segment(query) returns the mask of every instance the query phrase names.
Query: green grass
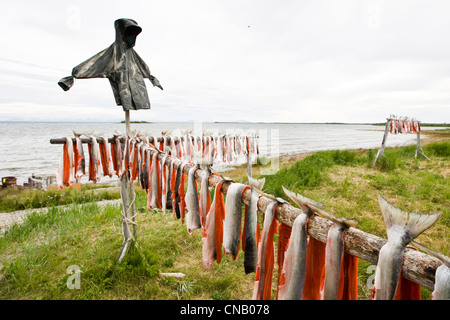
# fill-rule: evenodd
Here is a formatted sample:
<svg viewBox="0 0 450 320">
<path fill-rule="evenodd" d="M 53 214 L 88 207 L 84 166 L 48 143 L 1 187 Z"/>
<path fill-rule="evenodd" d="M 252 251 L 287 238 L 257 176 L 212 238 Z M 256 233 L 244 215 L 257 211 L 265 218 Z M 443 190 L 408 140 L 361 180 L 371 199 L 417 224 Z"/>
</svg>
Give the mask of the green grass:
<svg viewBox="0 0 450 320">
<path fill-rule="evenodd" d="M 347 150 L 334 150 L 332 151 L 320 151 L 309 156 L 302 160 L 297 162 L 292 166 L 288 168 L 283 168 L 273 175 L 265 175 L 266 181 L 264 189 L 267 193 L 272 194 L 278 197 L 285 197 L 284 193 L 282 189 L 282 185 L 298 192 L 308 190 L 315 189 L 330 181 L 326 173 L 335 165 L 355 166 L 360 165 L 367 161 L 367 156 L 363 155 L 359 155 L 355 152 Z"/>
<path fill-rule="evenodd" d="M 374 150 L 360 151 L 324 151 L 315 153 L 296 163 L 291 168 L 283 168 L 273 175 L 266 175 L 265 192 L 284 198 L 288 200 L 281 187 L 283 185 L 289 189 L 302 194 L 314 200 L 323 202 L 326 210 L 336 215 L 356 218 L 360 220 L 359 229 L 382 237 L 386 236 L 376 195 L 381 194 L 387 198 L 395 205 L 407 211 L 426 213 L 441 211 L 442 215 L 430 233 L 440 234 L 444 238 L 438 237 L 439 241 L 427 241 L 441 252 L 448 254 L 447 235 L 450 227 L 450 189 L 448 168 L 450 168 L 450 141 L 446 141 L 427 144 L 423 149 L 425 154 L 432 159 L 428 161 L 414 157 L 415 146 L 387 149 L 381 159 L 372 167 Z"/>
<path fill-rule="evenodd" d="M 189 236 L 183 223 L 168 216 L 164 217 L 161 212 L 147 212 L 145 193 L 141 190 L 137 190 L 138 227 L 137 240 L 120 263 L 116 260 L 122 244 L 121 217 L 120 205 L 108 205 L 101 211 L 95 203 L 72 204 L 65 208 L 50 208 L 46 214 L 33 213 L 23 224 L 12 226 L 0 240 L 0 299 L 175 299 L 249 299 L 251 294 L 246 289 L 254 279 L 245 276 L 241 262 L 234 261 L 226 255 L 219 266 L 216 262 L 209 271 L 203 270 L 201 255 L 201 235 L 199 231 Z M 67 282 L 72 275 L 67 272 L 67 268 L 73 265 L 79 266 L 82 272 L 80 277 L 81 289 L 68 289 Z M 182 279 L 161 277 L 160 272 L 182 272 L 187 276 Z"/>
</svg>

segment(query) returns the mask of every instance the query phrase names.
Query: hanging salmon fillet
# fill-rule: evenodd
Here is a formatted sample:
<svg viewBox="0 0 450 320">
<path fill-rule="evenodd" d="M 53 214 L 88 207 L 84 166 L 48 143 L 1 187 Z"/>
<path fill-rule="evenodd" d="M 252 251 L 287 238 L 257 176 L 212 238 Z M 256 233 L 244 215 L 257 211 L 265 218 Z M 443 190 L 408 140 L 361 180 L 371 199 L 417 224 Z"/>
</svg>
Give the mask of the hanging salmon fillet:
<svg viewBox="0 0 450 320">
<path fill-rule="evenodd" d="M 339 291 L 337 300 L 358 300 L 358 283 L 357 279 L 358 275 L 358 258 L 347 253 L 344 253 L 343 258 L 341 265 L 341 269 Z"/>
<path fill-rule="evenodd" d="M 180 168 L 181 175 L 180 178 L 180 182 L 178 190 L 179 198 L 180 196 L 179 203 L 179 207 L 181 219 L 181 222 L 184 223 L 186 207 L 185 196 L 186 196 L 185 191 L 185 183 L 186 175 L 183 171 L 184 167 L 187 163 L 187 161 L 183 162 Z"/>
<path fill-rule="evenodd" d="M 210 209 L 211 205 L 211 199 L 209 191 L 209 178 L 211 174 L 211 170 L 209 165 L 206 165 L 204 169 L 202 178 L 201 179 L 200 196 L 199 207 L 201 222 L 202 230 L 205 229 L 207 215 Z"/>
<path fill-rule="evenodd" d="M 111 153 L 110 149 L 109 144 L 106 138 L 102 138 L 103 143 L 99 144 L 99 147 L 101 160 L 103 171 L 103 175 L 106 176 L 112 177 L 113 173 L 113 169 L 111 157 Z"/>
<path fill-rule="evenodd" d="M 215 259 L 219 264 L 221 260 L 221 256 L 223 233 L 223 221 L 225 205 L 223 203 L 223 195 L 221 189 L 225 180 L 223 179 L 216 184 L 215 189 L 214 197 L 207 215 L 205 226 L 202 231 L 202 259 L 204 268 L 207 270 L 211 267 Z M 216 245 L 216 238 L 218 243 Z"/>
<path fill-rule="evenodd" d="M 265 178 L 257 180 L 250 177 L 248 177 L 251 188 L 251 197 L 245 211 L 244 226 L 244 230 L 242 234 L 242 250 L 245 252 L 244 257 L 244 268 L 246 274 L 256 272 L 258 251 L 258 245 L 260 238 L 260 228 L 258 224 L 258 201 L 261 195 L 254 189 L 262 190 L 265 183 Z"/>
<path fill-rule="evenodd" d="M 71 149 L 72 155 L 73 153 L 73 144 L 71 139 L 69 138 L 65 138 L 66 142 L 63 146 L 63 153 L 60 159 L 60 161 L 58 169 L 56 176 L 56 181 L 58 188 L 59 189 L 61 189 L 65 186 L 69 186 L 70 172 L 72 164 L 71 158 L 69 154 L 69 146 Z M 72 170 L 73 172 L 73 168 L 72 166 Z"/>
<path fill-rule="evenodd" d="M 283 265 L 284 265 L 286 249 L 288 248 L 289 241 L 292 231 L 292 227 L 281 222 L 279 228 L 278 234 L 279 234 L 277 247 L 278 253 L 277 259 L 278 269 L 278 281 L 277 300 L 279 299 L 279 295 L 280 289 L 285 283 L 285 274 L 283 271 Z"/>
<path fill-rule="evenodd" d="M 305 283 L 302 298 L 302 300 L 320 300 L 320 284 L 321 274 L 325 264 L 325 252 L 326 244 L 310 236 L 308 240 L 307 251 L 306 268 Z"/>
<path fill-rule="evenodd" d="M 140 142 L 138 146 L 138 171 L 139 183 L 142 189 L 146 190 L 145 183 L 145 176 L 144 172 L 145 168 L 145 144 L 142 142 Z"/>
<path fill-rule="evenodd" d="M 238 183 L 234 183 L 229 186 L 226 196 L 225 213 L 224 227 L 223 248 L 225 254 L 231 254 L 234 260 L 236 260 L 238 256 L 240 241 L 241 232 L 242 210 L 242 195 L 244 191 L 250 187 L 243 184 Z"/>
<path fill-rule="evenodd" d="M 408 243 L 413 240 L 423 232 L 434 224 L 441 214 L 441 212 L 426 214 L 420 214 L 412 212 L 406 212 L 390 204 L 386 199 L 379 195 L 379 201 L 382 214 L 386 225 L 388 240 L 380 249 L 379 256 L 375 273 L 375 281 L 371 299 L 377 300 L 392 300 L 395 296 L 401 272 L 402 259 L 404 251 Z"/>
<path fill-rule="evenodd" d="M 149 193 L 151 193 L 151 197 L 150 208 L 154 209 L 158 208 L 158 204 L 157 200 L 158 194 L 158 179 L 157 175 L 158 175 L 157 165 L 158 161 L 157 158 L 158 153 L 156 152 L 155 151 L 152 155 L 152 163 L 150 171 L 149 183 L 150 189 L 149 188 Z"/>
<path fill-rule="evenodd" d="M 322 204 L 295 193 L 289 190 L 283 186 L 284 193 L 302 209 L 302 213 L 299 214 L 294 221 L 292 229 L 289 234 L 287 241 L 282 238 L 280 233 L 279 244 L 286 241 L 286 246 L 279 249 L 279 256 L 284 254 L 283 261 L 279 261 L 280 267 L 280 277 L 278 287 L 278 298 L 281 300 L 301 300 L 304 288 L 307 265 L 307 247 L 308 243 L 307 236 L 307 227 L 310 217 L 313 213 L 309 205 L 313 203 L 322 208 Z"/>
<path fill-rule="evenodd" d="M 195 179 L 195 171 L 200 168 L 200 164 L 196 164 L 189 170 L 188 179 L 188 184 L 187 188 L 185 201 L 187 210 L 186 221 L 186 225 L 188 233 L 192 234 L 195 229 L 201 229 L 201 219 L 200 215 L 199 202 L 197 188 L 197 182 Z"/>
<path fill-rule="evenodd" d="M 217 264 L 221 262 L 222 253 L 223 233 L 223 224 L 225 216 L 225 206 L 224 199 L 221 186 L 222 187 L 223 181 L 218 189 L 216 185 L 216 192 L 214 196 L 215 204 L 214 215 L 215 213 L 214 224 L 214 241 L 216 254 L 216 258 Z"/>
<path fill-rule="evenodd" d="M 326 249 L 325 266 L 323 272 L 323 281 L 321 285 L 321 297 L 325 300 L 334 300 L 338 299 L 340 283 L 341 283 L 341 271 L 344 258 L 344 238 L 346 229 L 356 226 L 358 222 L 354 219 L 338 218 L 328 213 L 322 212 L 322 215 L 331 220 L 333 224 L 328 231 Z"/>
<path fill-rule="evenodd" d="M 405 278 L 400 275 L 399 280 L 397 287 L 397 289 L 394 297 L 393 300 L 421 300 L 421 286 L 418 284 Z M 407 247 L 416 250 L 418 250 L 412 247 Z"/>
<path fill-rule="evenodd" d="M 178 189 L 179 185 L 180 177 L 178 173 L 179 169 L 179 166 L 175 167 L 176 166 L 173 166 L 171 180 L 170 187 L 172 195 L 172 208 L 173 212 L 172 217 L 179 219 L 180 218 L 179 209 L 179 200 Z"/>
<path fill-rule="evenodd" d="M 137 179 L 138 175 L 138 161 L 137 142 L 133 139 L 131 143 L 130 152 L 130 162 L 131 176 L 131 180 L 134 181 Z"/>
<path fill-rule="evenodd" d="M 130 140 L 127 136 L 125 139 L 123 155 L 124 161 L 124 174 L 127 174 L 128 177 L 130 177 Z"/>
<path fill-rule="evenodd" d="M 166 215 L 167 201 L 167 178 L 168 168 L 165 163 L 166 161 L 167 155 L 165 152 L 161 161 L 161 208 L 164 216 Z"/>
<path fill-rule="evenodd" d="M 152 179 L 153 175 L 152 171 L 153 165 L 153 157 L 152 157 L 150 149 L 146 149 L 146 156 L 148 160 L 147 169 L 148 167 L 148 174 L 147 179 L 148 183 L 147 196 L 147 208 L 149 212 L 153 209 L 153 204 Z"/>
<path fill-rule="evenodd" d="M 75 138 L 75 144 L 73 145 L 74 155 L 74 165 L 75 179 L 81 179 L 84 174 L 85 176 L 85 157 L 83 148 L 81 140 L 79 135 L 74 132 Z"/>
<path fill-rule="evenodd" d="M 118 171 L 117 156 L 116 143 L 112 143 L 111 146 L 111 158 L 113 166 L 113 169 L 116 174 L 117 175 L 118 175 Z"/>
<path fill-rule="evenodd" d="M 166 172 L 166 186 L 167 192 L 166 199 L 167 203 L 166 205 L 166 209 L 173 209 L 172 192 L 172 182 L 174 166 L 174 159 L 170 158 L 169 163 L 169 165 Z"/>
<path fill-rule="evenodd" d="M 99 145 L 96 138 L 94 136 L 90 136 L 91 140 L 89 144 L 88 143 L 89 155 L 89 180 L 95 183 L 99 181 L 100 181 L 100 169 L 101 163 Z"/>
<path fill-rule="evenodd" d="M 258 259 L 252 300 L 271 300 L 271 295 L 272 277 L 274 266 L 274 259 L 275 251 L 273 238 L 277 230 L 278 221 L 275 218 L 275 212 L 278 204 L 275 200 L 267 206 L 264 217 L 264 221 L 260 244 L 258 250 Z"/>
<path fill-rule="evenodd" d="M 442 263 L 436 270 L 435 274 L 435 278 L 434 289 L 431 294 L 431 300 L 450 300 L 450 258 L 438 252 L 434 251 L 415 241 L 413 241 L 414 245 L 428 254 L 433 256 L 441 261 Z"/>
<path fill-rule="evenodd" d="M 393 299 L 394 300 L 421 300 L 421 286 L 418 284 L 400 276 L 395 295 Z"/>
<path fill-rule="evenodd" d="M 156 157 L 156 164 L 157 184 L 157 191 L 156 195 L 157 199 L 157 205 L 159 209 L 162 209 L 161 200 L 162 202 L 162 162 L 159 160 L 158 155 L 160 153 L 156 152 L 155 151 Z"/>
<path fill-rule="evenodd" d="M 118 177 L 121 178 L 124 172 L 124 157 L 120 140 L 118 136 L 114 136 L 115 141 L 114 148 L 114 153 L 113 150 L 115 160 L 113 160 L 113 164 L 115 165 L 114 169 Z"/>
</svg>

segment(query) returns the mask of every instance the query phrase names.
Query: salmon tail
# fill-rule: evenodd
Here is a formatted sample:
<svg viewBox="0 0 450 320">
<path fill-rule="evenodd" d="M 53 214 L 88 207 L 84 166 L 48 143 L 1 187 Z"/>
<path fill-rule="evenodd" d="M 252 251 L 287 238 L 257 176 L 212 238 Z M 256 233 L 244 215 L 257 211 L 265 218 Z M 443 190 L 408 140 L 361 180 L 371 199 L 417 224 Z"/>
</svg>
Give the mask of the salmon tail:
<svg viewBox="0 0 450 320">
<path fill-rule="evenodd" d="M 337 217 L 330 213 L 323 210 L 323 203 L 315 201 L 299 194 L 297 194 L 282 186 L 283 190 L 287 196 L 303 210 L 307 214 L 311 215 L 312 213 L 316 213 L 325 218 L 335 223 L 342 225 L 346 228 L 355 227 L 359 224 L 357 220 L 352 218 L 343 218 Z"/>
<path fill-rule="evenodd" d="M 428 214 L 422 214 L 411 212 L 411 213 L 404 211 L 392 205 L 383 197 L 379 194 L 379 201 L 384 220 L 387 230 L 388 239 L 390 234 L 389 230 L 394 226 L 401 226 L 407 228 L 409 237 L 408 242 L 414 239 L 423 232 L 434 224 L 441 214 L 441 212 L 439 212 Z"/>
<path fill-rule="evenodd" d="M 256 179 L 249 176 L 248 178 L 248 182 L 249 186 L 253 187 L 259 190 L 262 190 L 264 186 L 265 182 L 265 178 L 260 179 Z"/>
<path fill-rule="evenodd" d="M 283 190 L 288 197 L 295 203 L 301 207 L 302 206 L 309 205 L 307 204 L 312 205 L 317 208 L 322 209 L 323 207 L 323 203 L 315 201 L 304 196 L 293 192 L 286 188 L 287 187 L 282 186 Z"/>
</svg>

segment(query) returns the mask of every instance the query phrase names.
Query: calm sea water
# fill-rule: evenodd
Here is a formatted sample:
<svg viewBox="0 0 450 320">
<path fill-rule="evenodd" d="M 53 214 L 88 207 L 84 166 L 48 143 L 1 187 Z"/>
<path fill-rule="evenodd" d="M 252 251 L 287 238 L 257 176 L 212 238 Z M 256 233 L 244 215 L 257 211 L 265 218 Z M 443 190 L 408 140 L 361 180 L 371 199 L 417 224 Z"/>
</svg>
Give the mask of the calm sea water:
<svg viewBox="0 0 450 320">
<path fill-rule="evenodd" d="M 180 135 L 186 130 L 191 130 L 193 135 L 203 131 L 212 134 L 249 134 L 254 133 L 260 136 L 260 155 L 270 157 L 289 154 L 296 154 L 314 151 L 336 149 L 379 148 L 383 137 L 384 127 L 367 125 L 325 124 L 283 124 L 249 123 L 194 123 L 169 123 L 131 124 L 131 130 L 142 134 L 159 136 L 163 130 L 173 135 Z M 51 138 L 61 138 L 67 136 L 73 137 L 73 131 L 90 135 L 110 137 L 114 134 L 125 134 L 125 124 L 121 123 L 36 123 L 2 122 L 0 126 L 0 177 L 13 176 L 17 178 L 17 184 L 22 185 L 33 174 L 55 174 L 57 170 L 62 151 L 62 145 L 53 145 L 49 142 Z M 396 146 L 416 143 L 416 135 L 411 134 L 403 135 L 388 135 L 387 146 Z"/>
</svg>

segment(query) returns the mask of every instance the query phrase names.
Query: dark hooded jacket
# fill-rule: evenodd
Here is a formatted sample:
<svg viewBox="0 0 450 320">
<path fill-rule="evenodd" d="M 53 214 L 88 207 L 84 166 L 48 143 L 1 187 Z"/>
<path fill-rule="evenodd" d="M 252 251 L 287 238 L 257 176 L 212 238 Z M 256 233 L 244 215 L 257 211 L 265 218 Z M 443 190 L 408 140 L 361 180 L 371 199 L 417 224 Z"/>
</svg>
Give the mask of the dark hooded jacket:
<svg viewBox="0 0 450 320">
<path fill-rule="evenodd" d="M 114 44 L 73 68 L 72 75 L 61 79 L 58 83 L 65 92 L 70 89 L 74 82 L 74 78 L 80 79 L 95 78 L 108 78 L 112 88 L 117 105 L 121 105 L 124 111 L 129 110 L 150 109 L 150 104 L 144 78 L 148 78 L 153 85 L 163 89 L 157 78 L 152 75 L 147 65 L 133 49 L 137 36 L 142 30 L 133 19 L 119 19 L 115 21 L 116 38 Z"/>
</svg>

